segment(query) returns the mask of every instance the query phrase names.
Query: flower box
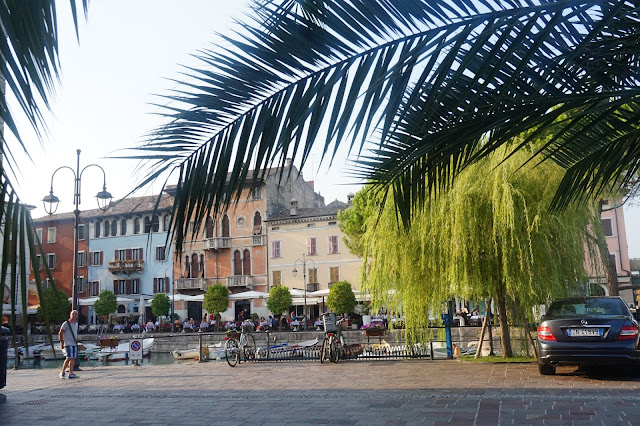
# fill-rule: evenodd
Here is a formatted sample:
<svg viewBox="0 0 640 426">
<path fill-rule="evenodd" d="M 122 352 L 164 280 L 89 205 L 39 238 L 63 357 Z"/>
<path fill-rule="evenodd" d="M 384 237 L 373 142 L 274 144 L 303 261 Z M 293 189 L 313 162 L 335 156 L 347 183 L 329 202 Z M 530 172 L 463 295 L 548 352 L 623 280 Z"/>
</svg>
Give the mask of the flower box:
<svg viewBox="0 0 640 426">
<path fill-rule="evenodd" d="M 384 329 L 374 328 L 364 329 L 365 333 L 365 335 L 370 336 L 383 336 L 385 331 Z"/>
<path fill-rule="evenodd" d="M 115 338 L 102 338 L 98 340 L 101 347 L 102 346 L 117 347 L 119 343 L 119 339 Z"/>
</svg>

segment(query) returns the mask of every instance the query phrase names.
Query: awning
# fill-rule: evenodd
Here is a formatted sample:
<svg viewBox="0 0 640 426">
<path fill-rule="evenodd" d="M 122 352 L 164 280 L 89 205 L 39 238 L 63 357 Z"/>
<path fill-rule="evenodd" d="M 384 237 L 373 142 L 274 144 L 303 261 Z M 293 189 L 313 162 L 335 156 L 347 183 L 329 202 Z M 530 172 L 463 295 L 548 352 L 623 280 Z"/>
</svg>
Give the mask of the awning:
<svg viewBox="0 0 640 426">
<path fill-rule="evenodd" d="M 9 315 L 12 313 L 11 306 L 10 304 L 4 304 L 3 302 L 2 309 L 2 314 L 5 315 Z M 28 306 L 27 309 L 27 314 L 29 315 L 34 314 L 38 311 L 37 310 L 38 305 L 34 306 Z M 22 313 L 21 309 L 21 305 L 17 305 L 15 314 L 19 315 Z"/>
<path fill-rule="evenodd" d="M 252 291 L 245 291 L 247 292 L 243 292 L 229 295 L 229 299 L 231 300 L 254 299 L 263 298 L 267 298 L 269 297 L 269 293 L 264 292 Z"/>
<path fill-rule="evenodd" d="M 305 304 L 305 299 L 302 297 L 294 297 L 296 298 L 292 298 L 292 305 L 295 306 L 304 306 Z M 307 297 L 306 300 L 306 305 L 315 305 L 319 304 L 322 300 L 321 298 Z"/>
<path fill-rule="evenodd" d="M 203 294 L 199 295 L 192 295 L 178 294 L 174 294 L 176 295 L 169 296 L 170 300 L 179 301 L 202 301 L 204 300 L 204 296 Z"/>
</svg>

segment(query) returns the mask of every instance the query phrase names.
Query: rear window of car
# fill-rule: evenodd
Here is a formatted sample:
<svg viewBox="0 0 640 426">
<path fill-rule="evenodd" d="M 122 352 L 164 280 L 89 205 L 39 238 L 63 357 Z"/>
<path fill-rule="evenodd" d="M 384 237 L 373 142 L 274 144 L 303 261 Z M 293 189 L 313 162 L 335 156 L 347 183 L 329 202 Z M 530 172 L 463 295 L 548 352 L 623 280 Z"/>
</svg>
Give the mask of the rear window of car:
<svg viewBox="0 0 640 426">
<path fill-rule="evenodd" d="M 574 299 L 565 299 L 552 302 L 547 312 L 547 317 L 551 316 L 555 317 L 562 316 L 606 315 L 629 315 L 629 311 L 621 300 L 617 299 L 599 298 L 578 298 Z"/>
</svg>

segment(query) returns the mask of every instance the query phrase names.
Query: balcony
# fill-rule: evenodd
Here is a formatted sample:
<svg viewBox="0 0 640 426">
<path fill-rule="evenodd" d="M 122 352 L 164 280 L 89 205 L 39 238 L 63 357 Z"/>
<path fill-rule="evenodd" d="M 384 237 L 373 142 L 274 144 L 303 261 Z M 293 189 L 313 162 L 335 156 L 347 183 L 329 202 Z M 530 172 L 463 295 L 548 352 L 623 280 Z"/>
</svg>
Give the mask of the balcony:
<svg viewBox="0 0 640 426">
<path fill-rule="evenodd" d="M 307 292 L 313 292 L 318 291 L 319 287 L 319 283 L 315 282 L 317 283 L 308 283 L 307 286 Z"/>
<path fill-rule="evenodd" d="M 206 291 L 208 287 L 216 284 L 218 282 L 213 278 L 181 278 L 175 280 L 175 286 L 176 290 L 188 290 L 193 289 Z"/>
<path fill-rule="evenodd" d="M 253 235 L 252 238 L 252 246 L 262 246 L 266 244 L 266 235 Z"/>
<path fill-rule="evenodd" d="M 231 276 L 226 278 L 227 287 L 231 288 L 232 287 L 252 287 L 253 285 L 253 280 L 251 276 Z"/>
<path fill-rule="evenodd" d="M 217 238 L 213 238 L 206 240 L 206 248 L 208 249 L 217 250 L 227 248 L 231 248 L 231 238 L 229 237 L 215 237 Z"/>
<path fill-rule="evenodd" d="M 128 274 L 134 272 L 141 272 L 144 268 L 144 260 L 119 260 L 117 261 L 112 261 L 108 263 L 108 270 L 112 273 L 124 273 Z"/>
</svg>

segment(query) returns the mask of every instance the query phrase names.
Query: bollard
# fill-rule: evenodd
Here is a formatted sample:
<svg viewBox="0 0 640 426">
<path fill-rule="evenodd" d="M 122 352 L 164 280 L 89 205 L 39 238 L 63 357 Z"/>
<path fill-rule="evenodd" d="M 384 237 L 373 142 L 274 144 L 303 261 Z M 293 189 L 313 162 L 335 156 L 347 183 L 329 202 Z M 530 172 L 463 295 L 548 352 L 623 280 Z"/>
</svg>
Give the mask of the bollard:
<svg viewBox="0 0 640 426">
<path fill-rule="evenodd" d="M 198 331 L 199 335 L 199 354 L 198 363 L 204 363 L 205 361 L 203 356 L 202 339 L 202 330 L 200 330 Z"/>
</svg>

